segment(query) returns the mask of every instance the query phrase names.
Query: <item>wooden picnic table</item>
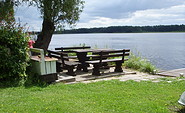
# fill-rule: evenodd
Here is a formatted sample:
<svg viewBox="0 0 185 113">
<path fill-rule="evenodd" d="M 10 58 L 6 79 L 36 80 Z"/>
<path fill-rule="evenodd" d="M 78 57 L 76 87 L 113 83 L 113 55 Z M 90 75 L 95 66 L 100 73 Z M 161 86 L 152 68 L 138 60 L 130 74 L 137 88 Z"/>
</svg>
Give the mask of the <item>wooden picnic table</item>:
<svg viewBox="0 0 185 113">
<path fill-rule="evenodd" d="M 97 53 L 103 51 L 110 51 L 114 49 L 81 49 L 77 50 L 73 50 L 77 55 L 77 57 L 79 61 L 81 64 L 82 65 L 78 65 L 77 70 L 79 70 L 83 69 L 84 72 L 88 72 L 88 71 L 87 67 L 90 65 L 85 62 L 89 60 L 89 57 L 87 57 L 88 52 Z"/>
</svg>

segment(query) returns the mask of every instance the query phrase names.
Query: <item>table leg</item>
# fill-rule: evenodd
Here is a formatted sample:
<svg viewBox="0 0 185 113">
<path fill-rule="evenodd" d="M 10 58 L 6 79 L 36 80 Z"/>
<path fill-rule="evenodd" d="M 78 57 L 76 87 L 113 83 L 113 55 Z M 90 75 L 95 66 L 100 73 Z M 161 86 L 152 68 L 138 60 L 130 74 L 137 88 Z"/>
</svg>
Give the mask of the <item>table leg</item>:
<svg viewBox="0 0 185 113">
<path fill-rule="evenodd" d="M 88 72 L 88 68 L 87 70 L 88 64 L 87 64 L 84 62 L 88 60 L 87 57 L 87 52 L 77 52 L 77 56 L 79 60 L 79 62 L 82 64 L 78 65 L 77 70 L 79 70 L 83 69 L 84 72 Z"/>
<path fill-rule="evenodd" d="M 122 62 L 116 62 L 116 67 L 114 71 L 117 72 L 123 72 L 122 67 Z"/>
</svg>

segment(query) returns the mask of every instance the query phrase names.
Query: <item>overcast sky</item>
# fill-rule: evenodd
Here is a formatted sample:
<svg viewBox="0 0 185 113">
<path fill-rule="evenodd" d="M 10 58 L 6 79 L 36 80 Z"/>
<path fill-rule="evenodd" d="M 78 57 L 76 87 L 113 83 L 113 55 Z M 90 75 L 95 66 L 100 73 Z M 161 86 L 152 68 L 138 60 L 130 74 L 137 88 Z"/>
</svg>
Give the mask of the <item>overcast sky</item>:
<svg viewBox="0 0 185 113">
<path fill-rule="evenodd" d="M 84 0 L 85 2 L 85 6 L 84 11 L 80 14 L 80 19 L 75 28 L 87 28 L 98 27 L 117 26 L 122 26 L 129 25 L 136 26 L 157 25 L 168 25 L 181 24 L 185 24 L 185 0 Z M 29 30 L 40 31 L 42 23 L 42 18 L 41 20 L 39 12 L 36 8 L 23 6 L 16 8 L 16 19 L 18 20 L 19 17 L 20 22 L 26 24 L 26 22 L 28 27 L 29 25 Z"/>
</svg>

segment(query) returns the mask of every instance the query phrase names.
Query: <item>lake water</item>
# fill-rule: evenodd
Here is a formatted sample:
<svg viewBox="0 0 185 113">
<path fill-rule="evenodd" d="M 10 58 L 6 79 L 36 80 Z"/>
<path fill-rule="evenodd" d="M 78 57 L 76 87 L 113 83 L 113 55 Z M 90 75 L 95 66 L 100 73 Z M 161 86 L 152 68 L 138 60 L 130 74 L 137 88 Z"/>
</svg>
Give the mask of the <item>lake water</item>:
<svg viewBox="0 0 185 113">
<path fill-rule="evenodd" d="M 51 41 L 49 48 L 50 49 L 55 50 L 53 49 L 57 47 L 68 46 L 79 46 L 80 44 L 84 44 L 88 46 L 102 48 L 107 48 L 120 49 L 127 48 L 131 49 L 132 52 L 136 54 L 139 52 L 142 57 L 146 58 L 152 62 L 158 68 L 164 70 L 168 70 L 181 68 L 185 68 L 185 33 L 103 33 L 101 34 L 60 34 L 54 35 Z"/>
</svg>

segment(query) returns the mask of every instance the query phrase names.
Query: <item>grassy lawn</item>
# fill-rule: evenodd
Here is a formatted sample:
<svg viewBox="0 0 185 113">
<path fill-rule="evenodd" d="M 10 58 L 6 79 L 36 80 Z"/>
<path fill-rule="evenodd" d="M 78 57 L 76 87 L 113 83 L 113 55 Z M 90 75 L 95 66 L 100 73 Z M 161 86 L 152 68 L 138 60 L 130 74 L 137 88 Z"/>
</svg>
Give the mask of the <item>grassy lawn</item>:
<svg viewBox="0 0 185 113">
<path fill-rule="evenodd" d="M 180 96 L 185 90 L 185 81 L 174 81 L 170 83 L 166 82 L 167 81 L 157 83 L 142 81 L 144 82 L 137 82 L 131 81 L 121 82 L 117 80 L 113 80 L 109 81 L 101 81 L 99 82 L 86 84 L 82 83 L 66 85 L 61 83 L 53 85 L 50 85 L 46 87 L 39 87 L 35 86 L 29 87 L 19 87 L 1 88 L 0 91 L 1 98 L 0 99 L 0 113 L 33 113 L 37 112 L 56 113 L 91 113 L 111 113 L 115 112 L 126 113 L 165 113 L 177 111 L 178 109 L 182 109 L 182 106 L 177 103 Z"/>
</svg>

